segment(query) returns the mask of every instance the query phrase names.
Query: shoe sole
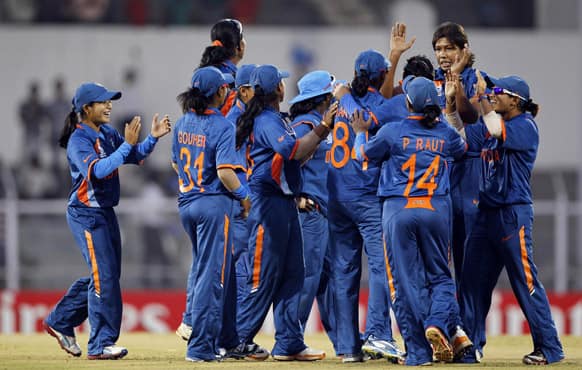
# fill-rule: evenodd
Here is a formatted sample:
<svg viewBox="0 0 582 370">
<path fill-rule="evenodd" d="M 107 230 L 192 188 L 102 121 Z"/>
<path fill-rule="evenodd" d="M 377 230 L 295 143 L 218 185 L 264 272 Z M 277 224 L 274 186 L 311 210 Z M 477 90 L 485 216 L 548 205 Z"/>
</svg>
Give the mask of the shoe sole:
<svg viewBox="0 0 582 370">
<path fill-rule="evenodd" d="M 397 363 L 401 361 L 403 361 L 403 357 L 398 355 L 390 354 L 382 352 L 379 351 L 374 349 L 370 349 L 362 347 L 362 352 L 367 355 L 368 355 L 371 360 L 386 359 L 393 363 Z"/>
<path fill-rule="evenodd" d="M 75 357 L 80 357 L 82 353 L 83 352 L 76 353 L 72 352 L 62 345 L 58 335 L 47 323 L 43 321 L 43 327 L 47 333 L 56 339 L 58 344 L 59 344 L 59 347 L 67 353 Z"/>
<path fill-rule="evenodd" d="M 453 358 L 453 351 L 451 346 L 447 340 L 438 328 L 431 327 L 426 330 L 425 334 L 427 339 L 431 345 L 433 349 L 433 355 L 436 361 L 443 362 L 452 362 Z"/>
<path fill-rule="evenodd" d="M 252 361 L 265 361 L 269 356 L 269 354 L 265 354 L 267 355 L 256 356 L 258 355 L 248 355 L 243 357 L 238 359 L 244 359 Z"/>
<path fill-rule="evenodd" d="M 105 354 L 93 355 L 88 355 L 87 358 L 89 360 L 116 360 L 120 359 L 124 357 L 129 353 L 126 349 L 118 354 L 112 355 Z"/>
<path fill-rule="evenodd" d="M 544 365 L 548 365 L 548 364 L 547 360 L 542 361 L 538 361 L 524 358 L 522 361 L 523 364 L 527 365 L 540 366 Z"/>
<path fill-rule="evenodd" d="M 303 356 L 293 355 L 273 355 L 273 358 L 278 361 L 316 361 L 325 359 L 325 354 L 321 354 L 323 355 L 307 355 Z"/>
</svg>

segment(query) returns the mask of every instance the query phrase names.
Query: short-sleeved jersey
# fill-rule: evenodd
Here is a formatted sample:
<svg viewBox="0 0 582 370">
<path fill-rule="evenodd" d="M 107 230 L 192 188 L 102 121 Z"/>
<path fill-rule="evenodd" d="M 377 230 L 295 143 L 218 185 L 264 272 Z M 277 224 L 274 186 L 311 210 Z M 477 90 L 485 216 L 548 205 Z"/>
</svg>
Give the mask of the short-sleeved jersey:
<svg viewBox="0 0 582 370">
<path fill-rule="evenodd" d="M 249 187 L 254 193 L 264 195 L 284 195 L 295 196 L 299 195 L 302 187 L 302 180 L 300 162 L 293 158 L 299 144 L 294 131 L 280 113 L 267 106 L 255 119 L 250 143 L 250 156 L 252 163 L 251 173 L 249 179 Z"/>
<path fill-rule="evenodd" d="M 98 161 L 107 157 L 117 150 L 124 142 L 124 138 L 111 126 L 107 124 L 99 125 L 99 133 L 84 123 L 79 123 L 70 138 L 67 147 L 67 154 L 72 180 L 72 189 L 69 195 L 68 205 L 79 207 L 99 207 L 103 208 L 116 206 L 119 202 L 120 192 L 119 178 L 117 169 L 104 178 L 98 179 L 94 176 L 93 171 L 94 166 Z M 139 164 L 148 154 L 140 154 L 135 145 L 123 163 Z"/>
<path fill-rule="evenodd" d="M 179 205 L 183 205 L 196 198 L 203 195 L 230 194 L 218 177 L 217 169 L 230 168 L 235 169 L 242 166 L 237 160 L 235 149 L 235 129 L 233 124 L 220 114 L 218 109 L 207 109 L 201 116 L 193 112 L 188 112 L 179 119 L 175 125 L 172 146 L 172 161 L 177 165 L 179 181 Z"/>
<path fill-rule="evenodd" d="M 328 164 L 331 146 L 331 133 L 326 139 L 321 142 L 311 158 L 301 168 L 303 179 L 303 185 L 301 193 L 307 195 L 316 201 L 321 208 L 323 214 L 327 214 L 327 202 L 328 198 L 327 183 Z M 322 120 L 322 115 L 315 111 L 310 112 L 296 117 L 291 124 L 299 139 L 315 128 Z"/>
<path fill-rule="evenodd" d="M 344 201 L 354 201 L 366 198 L 376 198 L 380 168 L 375 163 L 359 162 L 356 158 L 354 147 L 355 134 L 350 123 L 350 118 L 356 110 L 363 110 L 365 119 L 372 117 L 371 127 L 368 134 L 371 138 L 380 127 L 389 122 L 398 120 L 402 118 L 402 102 L 399 98 L 385 99 L 377 90 L 370 88 L 367 94 L 360 98 L 348 93 L 341 98 L 334 124 L 328 180 L 329 199 Z"/>
<path fill-rule="evenodd" d="M 479 205 L 486 207 L 499 207 L 516 204 L 532 204 L 532 196 L 530 180 L 536 157 L 539 143 L 539 135 L 537 126 L 532 116 L 527 112 L 502 123 L 502 137 L 498 139 L 491 137 L 482 119 L 476 124 L 466 126 L 465 130 L 470 150 L 480 151 L 481 163 L 481 179 L 479 189 Z"/>
<path fill-rule="evenodd" d="M 436 126 L 430 129 L 420 123 L 421 116 L 411 114 L 405 120 L 382 127 L 374 138 L 369 141 L 364 147 L 364 153 L 370 162 L 384 162 L 383 173 L 378 189 L 378 197 L 429 197 L 449 194 L 450 187 L 449 178 L 449 162 L 454 158 L 459 158 L 466 152 L 466 143 L 457 132 L 446 123 L 439 121 Z"/>
</svg>

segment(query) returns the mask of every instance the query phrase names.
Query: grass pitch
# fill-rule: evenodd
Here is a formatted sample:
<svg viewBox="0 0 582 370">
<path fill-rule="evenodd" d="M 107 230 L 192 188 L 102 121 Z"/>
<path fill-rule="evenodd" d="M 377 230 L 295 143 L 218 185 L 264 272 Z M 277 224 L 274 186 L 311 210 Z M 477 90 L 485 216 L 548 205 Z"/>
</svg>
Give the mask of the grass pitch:
<svg viewBox="0 0 582 370">
<path fill-rule="evenodd" d="M 386 369 L 388 367 L 398 367 L 383 360 L 370 361 L 358 364 L 342 364 L 338 358 L 334 357 L 332 347 L 326 336 L 322 334 L 306 337 L 306 344 L 326 350 L 328 357 L 323 361 L 311 363 L 299 362 L 278 362 L 271 359 L 264 362 L 238 361 L 230 360 L 220 363 L 189 363 L 184 360 L 186 343 L 173 334 L 158 335 L 154 334 L 129 334 L 123 333 L 118 343 L 128 348 L 129 354 L 124 359 L 116 361 L 88 361 L 85 356 L 87 335 L 79 335 L 78 341 L 84 352 L 80 358 L 71 357 L 59 348 L 55 339 L 46 334 L 24 335 L 0 335 L 0 369 L 185 369 L 202 368 L 225 369 L 314 369 L 321 370 L 347 368 Z M 486 347 L 485 357 L 482 363 L 469 366 L 453 364 L 434 364 L 439 368 L 470 369 L 519 368 L 532 368 L 521 363 L 522 356 L 533 349 L 529 335 L 520 337 L 491 337 Z M 582 369 L 582 337 L 563 337 L 562 341 L 566 354 L 566 360 L 552 366 L 552 368 L 569 369 Z M 255 340 L 267 348 L 272 348 L 273 338 L 268 336 L 260 336 Z"/>
</svg>

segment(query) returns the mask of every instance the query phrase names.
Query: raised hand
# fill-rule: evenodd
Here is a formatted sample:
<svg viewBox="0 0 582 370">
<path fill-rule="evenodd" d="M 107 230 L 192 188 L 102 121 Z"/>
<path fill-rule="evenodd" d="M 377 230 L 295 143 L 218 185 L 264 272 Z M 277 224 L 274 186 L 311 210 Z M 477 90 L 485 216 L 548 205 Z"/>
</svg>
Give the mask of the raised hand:
<svg viewBox="0 0 582 370">
<path fill-rule="evenodd" d="M 139 135 L 141 128 L 141 117 L 139 116 L 134 116 L 130 123 L 126 123 L 125 125 L 125 129 L 124 133 L 125 141 L 132 145 L 134 145 L 138 142 Z"/>
<path fill-rule="evenodd" d="M 168 115 L 167 114 L 161 119 L 163 120 L 158 121 L 159 114 L 157 112 L 152 119 L 151 134 L 154 138 L 158 138 L 163 136 L 167 134 L 171 131 L 171 123 Z"/>
<path fill-rule="evenodd" d="M 456 58 L 456 59 L 451 66 L 450 70 L 456 74 L 460 74 L 468 64 L 473 54 L 468 45 L 469 44 L 465 44 L 463 49 L 461 51 L 461 55 Z"/>
<path fill-rule="evenodd" d="M 406 38 L 406 24 L 397 22 L 393 26 L 391 31 L 390 44 L 390 53 L 396 53 L 401 54 L 411 48 L 415 41 L 417 37 L 412 37 L 407 43 Z"/>
<path fill-rule="evenodd" d="M 477 96 L 481 96 L 484 95 L 487 87 L 487 84 L 480 71 L 476 70 L 477 83 L 475 85 L 475 91 Z"/>
<path fill-rule="evenodd" d="M 332 128 L 334 123 L 334 119 L 338 109 L 339 102 L 335 100 L 335 102 L 331 104 L 327 111 L 324 113 L 323 120 L 327 126 L 327 127 Z"/>
<path fill-rule="evenodd" d="M 450 70 L 445 73 L 445 96 L 448 102 L 449 101 L 454 100 L 456 95 L 457 90 L 459 87 L 459 79 L 458 74 L 455 73 Z"/>
<path fill-rule="evenodd" d="M 371 124 L 372 118 L 370 114 L 368 120 L 364 120 L 364 114 L 363 110 L 356 110 L 353 114 L 350 120 L 350 122 L 356 134 L 363 132 L 367 132 Z"/>
</svg>

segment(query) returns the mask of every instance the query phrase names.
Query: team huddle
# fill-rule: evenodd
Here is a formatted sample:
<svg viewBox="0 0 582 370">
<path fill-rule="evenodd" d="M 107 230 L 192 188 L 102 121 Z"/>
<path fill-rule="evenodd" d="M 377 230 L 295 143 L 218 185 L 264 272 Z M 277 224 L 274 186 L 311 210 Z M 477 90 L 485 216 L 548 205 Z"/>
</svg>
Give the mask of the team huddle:
<svg viewBox="0 0 582 370">
<path fill-rule="evenodd" d="M 522 358 L 525 364 L 537 365 L 558 362 L 565 357 L 550 311 L 548 300 L 533 260 L 533 201 L 529 182 L 538 149 L 537 104 L 532 101 L 527 83 L 516 75 L 496 79 L 475 68 L 466 33 L 461 25 L 449 22 L 439 25 L 432 38 L 438 69 L 422 54 L 407 59 L 401 81 L 395 83 L 395 70 L 400 58 L 416 41 L 406 39 L 406 25 L 397 22 L 392 29 L 388 57 L 373 49 L 360 52 L 355 61 L 351 83 L 338 82 L 328 70 L 311 71 L 298 80 L 298 95 L 289 100 L 290 112 L 280 112 L 280 103 L 285 101 L 285 78 L 290 75 L 271 64 L 237 66 L 243 58 L 246 44 L 241 23 L 227 18 L 211 27 L 211 45 L 207 47 L 186 91 L 177 96 L 183 115 L 173 127 L 171 162 L 178 177 L 178 205 L 181 222 L 192 243 L 192 265 L 187 279 L 186 308 L 176 333 L 187 341 L 186 360 L 196 362 L 232 359 L 295 361 L 324 360 L 325 352 L 306 345 L 303 332 L 315 298 L 322 322 L 337 356 L 346 364 L 384 358 L 391 362 L 414 366 L 442 362 L 479 363 L 484 354 L 486 318 L 496 282 L 504 266 L 531 331 L 534 350 Z M 116 344 L 120 333 L 122 306 L 120 282 L 121 242 L 119 227 L 113 208 L 119 201 L 118 167 L 126 163 L 139 163 L 152 152 L 159 138 L 171 132 L 170 117 L 154 115 L 149 136 L 138 144 L 141 120 L 138 116 L 126 125 L 124 136 L 108 125 L 112 102 L 122 95 L 93 82 L 78 87 L 59 143 L 66 150 L 73 182 L 66 218 L 91 274 L 76 281 L 44 321 L 45 328 L 71 356 L 82 355 L 73 329 L 88 318 L 91 326 L 88 348 L 88 359 L 118 359 L 127 355 L 127 349 Z M 365 331 L 360 333 L 358 307 L 363 251 L 367 254 L 369 293 Z M 274 314 L 275 344 L 270 352 L 254 341 L 271 306 Z M 393 337 L 390 308 L 394 313 L 405 347 L 400 349 Z M 454 278 L 449 261 L 452 253 Z"/>
</svg>

